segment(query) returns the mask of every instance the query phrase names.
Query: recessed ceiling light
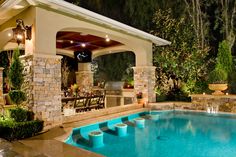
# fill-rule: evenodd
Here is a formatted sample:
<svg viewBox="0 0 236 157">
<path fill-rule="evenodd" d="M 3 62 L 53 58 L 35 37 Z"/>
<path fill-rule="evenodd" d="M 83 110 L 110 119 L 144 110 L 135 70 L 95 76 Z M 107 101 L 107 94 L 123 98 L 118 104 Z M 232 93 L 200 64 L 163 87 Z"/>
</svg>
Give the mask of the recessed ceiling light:
<svg viewBox="0 0 236 157">
<path fill-rule="evenodd" d="M 106 38 L 106 42 L 109 42 L 110 40 L 110 38 Z"/>
<path fill-rule="evenodd" d="M 75 42 L 72 40 L 69 42 L 72 44 Z"/>
<path fill-rule="evenodd" d="M 106 38 L 106 42 L 109 42 L 110 40 L 109 36 L 107 35 L 104 37 Z"/>
<path fill-rule="evenodd" d="M 84 43 L 81 44 L 82 47 L 86 47 L 86 44 Z"/>
</svg>

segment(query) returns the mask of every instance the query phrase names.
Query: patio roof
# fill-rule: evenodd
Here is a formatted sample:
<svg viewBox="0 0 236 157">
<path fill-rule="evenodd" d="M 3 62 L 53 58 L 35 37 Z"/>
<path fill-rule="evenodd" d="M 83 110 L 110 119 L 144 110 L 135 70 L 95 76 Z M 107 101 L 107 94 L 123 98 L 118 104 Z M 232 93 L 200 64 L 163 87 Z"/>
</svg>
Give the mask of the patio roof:
<svg viewBox="0 0 236 157">
<path fill-rule="evenodd" d="M 107 39 L 96 36 L 90 34 L 86 34 L 81 32 L 75 32 L 61 31 L 57 33 L 56 47 L 59 49 L 62 49 L 74 51 L 79 51 L 85 49 L 83 48 L 85 47 L 91 51 L 96 50 L 102 49 L 110 47 L 122 45 L 122 44 L 116 41 L 112 40 L 108 38 L 109 42 L 105 40 Z M 85 44 L 85 46 L 83 47 L 80 45 Z"/>
<path fill-rule="evenodd" d="M 56 12 L 60 12 L 68 15 L 68 14 L 74 17 L 81 18 L 88 21 L 102 25 L 105 27 L 109 27 L 111 29 L 118 31 L 123 32 L 130 35 L 138 37 L 142 39 L 150 41 L 155 44 L 158 45 L 168 45 L 171 43 L 168 41 L 160 38 L 153 35 L 137 29 L 119 22 L 101 15 L 80 7 L 64 1 L 62 0 L 6 0 L 0 3 L 0 26 L 5 22 L 14 16 L 18 14 L 30 6 L 39 6 L 46 7 L 50 8 Z"/>
</svg>

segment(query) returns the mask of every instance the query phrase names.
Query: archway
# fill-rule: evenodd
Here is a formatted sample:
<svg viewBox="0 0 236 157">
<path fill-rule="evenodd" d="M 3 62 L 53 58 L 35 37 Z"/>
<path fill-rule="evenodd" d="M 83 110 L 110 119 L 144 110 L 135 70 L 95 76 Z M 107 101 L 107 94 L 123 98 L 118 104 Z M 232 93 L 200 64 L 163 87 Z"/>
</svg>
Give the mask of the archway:
<svg viewBox="0 0 236 157">
<path fill-rule="evenodd" d="M 21 0 L 23 1 L 15 1 L 14 4 L 9 4 L 13 2 L 8 0 L 5 6 L 0 8 L 0 14 L 5 15 L 4 20 L 0 19 L 0 32 L 8 28 L 15 27 L 16 23 L 15 24 L 16 19 L 23 19 L 27 25 L 32 25 L 32 40 L 25 40 L 25 49 L 26 55 L 22 57 L 23 58 L 26 70 L 26 80 L 30 88 L 28 88 L 29 98 L 29 105 L 35 113 L 36 118 L 45 120 L 45 126 L 50 127 L 55 126 L 62 123 L 61 108 L 61 77 L 60 73 L 61 69 L 61 57 L 56 55 L 57 53 L 64 53 L 71 54 L 71 52 L 67 50 L 57 49 L 56 42 L 57 44 L 56 34 L 61 31 L 69 31 L 80 32 L 93 35 L 105 39 L 107 34 L 110 39 L 122 44 L 113 47 L 114 52 L 118 50 L 133 51 L 136 55 L 136 67 L 134 70 L 135 92 L 142 91 L 148 100 L 153 101 L 155 97 L 153 94 L 154 79 L 152 75 L 154 76 L 154 68 L 152 65 L 152 43 L 159 45 L 165 45 L 170 44 L 169 42 L 116 21 L 63 1 L 36 0 L 32 1 Z M 94 50 L 94 57 L 110 52 L 104 49 Z M 22 9 L 15 10 L 13 6 L 17 4 L 22 5 Z M 1 34 L 0 39 L 4 37 Z"/>
</svg>

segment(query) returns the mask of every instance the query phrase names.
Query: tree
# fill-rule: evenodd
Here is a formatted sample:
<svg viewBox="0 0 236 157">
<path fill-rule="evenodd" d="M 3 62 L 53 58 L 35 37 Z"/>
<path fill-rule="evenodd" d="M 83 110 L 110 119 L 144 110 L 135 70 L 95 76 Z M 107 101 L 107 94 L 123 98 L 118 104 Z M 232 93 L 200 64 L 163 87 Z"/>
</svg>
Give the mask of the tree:
<svg viewBox="0 0 236 157">
<path fill-rule="evenodd" d="M 197 0 L 184 0 L 186 7 L 186 9 L 190 18 L 192 19 L 192 22 L 196 37 L 198 44 L 201 48 L 205 48 L 207 46 L 206 39 L 207 33 L 208 35 L 209 22 L 207 18 L 207 14 L 201 10 L 204 10 L 202 9 L 204 5 L 208 4 L 209 3 Z M 203 9 L 206 10 L 206 8 Z"/>
<path fill-rule="evenodd" d="M 14 89 L 9 92 L 9 95 L 13 103 L 14 103 L 18 106 L 24 101 L 26 100 L 26 95 L 22 90 L 21 92 L 21 87 L 24 81 L 23 70 L 24 68 L 19 58 L 20 53 L 18 48 L 13 53 L 13 59 L 12 63 L 10 67 L 9 74 L 9 79 L 11 87 Z"/>
<path fill-rule="evenodd" d="M 19 54 L 20 56 L 19 49 L 16 49 L 13 54 L 13 61 L 10 67 L 9 74 L 9 79 L 11 83 L 11 86 L 15 89 L 19 90 L 21 88 L 21 84 L 22 85 L 24 80 L 23 75 L 23 66 L 19 59 Z"/>
<path fill-rule="evenodd" d="M 219 15 L 220 15 L 218 20 L 221 20 L 223 22 L 222 25 L 222 31 L 224 35 L 224 38 L 229 42 L 230 50 L 233 46 L 235 41 L 235 28 L 236 10 L 236 0 L 220 0 L 219 2 L 218 0 L 220 11 L 219 10 Z"/>
<path fill-rule="evenodd" d="M 218 66 L 222 66 L 222 68 L 226 71 L 228 75 L 232 72 L 233 64 L 232 58 L 231 51 L 229 44 L 225 39 L 224 41 L 222 41 L 219 45 L 217 57 L 217 64 Z"/>
<path fill-rule="evenodd" d="M 169 9 L 166 11 L 158 10 L 155 14 L 153 20 L 154 26 L 155 24 L 155 29 L 150 32 L 155 35 L 168 40 L 172 42 L 171 46 L 160 47 L 154 46 L 154 65 L 157 66 L 157 84 L 158 88 L 162 90 L 165 94 L 172 91 L 177 91 L 194 92 L 196 83 L 205 78 L 207 71 L 207 66 L 209 62 L 206 58 L 208 54 L 206 49 L 200 49 L 200 47 L 196 41 L 197 39 L 194 33 L 194 28 L 192 24 L 188 22 L 187 18 L 182 17 L 178 19 L 173 18 L 171 15 L 171 10 Z"/>
<path fill-rule="evenodd" d="M 131 52 L 126 52 L 124 53 L 120 53 L 107 55 L 98 57 L 95 59 L 97 63 L 98 71 L 97 69 L 98 73 L 95 75 L 99 75 L 96 77 L 98 77 L 103 80 L 110 81 L 121 81 L 127 73 L 127 68 L 134 66 L 134 54 Z"/>
</svg>

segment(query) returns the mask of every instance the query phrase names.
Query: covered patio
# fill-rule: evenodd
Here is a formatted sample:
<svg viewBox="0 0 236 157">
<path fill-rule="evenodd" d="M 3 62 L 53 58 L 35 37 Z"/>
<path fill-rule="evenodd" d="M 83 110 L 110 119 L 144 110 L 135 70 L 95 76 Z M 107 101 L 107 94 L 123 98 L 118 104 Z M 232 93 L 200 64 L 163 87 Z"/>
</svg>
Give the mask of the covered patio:
<svg viewBox="0 0 236 157">
<path fill-rule="evenodd" d="M 25 50 L 25 55 L 21 56 L 22 61 L 25 67 L 25 84 L 27 85 L 28 107 L 35 112 L 36 118 L 41 119 L 45 121 L 45 127 L 50 128 L 62 124 L 63 118 L 61 112 L 62 103 L 61 98 L 61 55 L 74 57 L 74 52 L 82 50 L 86 48 L 92 52 L 93 59 L 99 56 L 114 53 L 126 51 L 132 51 L 135 55 L 134 80 L 134 94 L 142 92 L 146 102 L 155 102 L 156 98 L 154 90 L 155 84 L 155 68 L 152 63 L 152 43 L 161 46 L 170 44 L 170 42 L 116 21 L 64 1 L 58 0 L 5 0 L 0 3 L 0 50 L 8 50 L 16 48 L 18 45 L 13 39 L 12 28 L 16 28 L 16 19 L 22 19 L 25 25 L 31 28 L 30 38 L 23 37 L 19 47 Z M 76 79 L 77 84 L 82 88 L 91 88 L 93 85 L 93 74 L 91 70 L 91 62 L 79 63 Z M 0 103 L 3 98 L 2 89 L 3 80 L 1 76 L 0 78 Z M 0 69 L 0 76 L 2 75 L 2 69 Z"/>
</svg>

